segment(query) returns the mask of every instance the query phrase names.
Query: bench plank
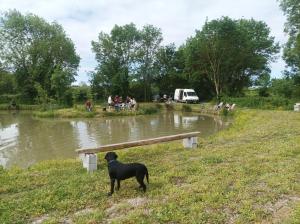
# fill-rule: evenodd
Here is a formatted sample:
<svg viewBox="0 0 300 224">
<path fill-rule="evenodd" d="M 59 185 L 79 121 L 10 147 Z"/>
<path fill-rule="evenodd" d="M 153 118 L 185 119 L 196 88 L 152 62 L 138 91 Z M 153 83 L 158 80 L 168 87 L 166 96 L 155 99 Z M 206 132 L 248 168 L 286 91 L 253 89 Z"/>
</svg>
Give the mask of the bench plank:
<svg viewBox="0 0 300 224">
<path fill-rule="evenodd" d="M 76 151 L 78 154 L 87 153 L 91 153 L 104 152 L 114 150 L 122 149 L 139 146 L 147 145 L 165 142 L 182 139 L 194 137 L 198 136 L 201 132 L 189 132 L 191 133 L 186 133 L 173 135 L 160 137 L 142 140 L 127 142 L 112 144 L 100 146 L 96 148 L 77 149 Z"/>
</svg>

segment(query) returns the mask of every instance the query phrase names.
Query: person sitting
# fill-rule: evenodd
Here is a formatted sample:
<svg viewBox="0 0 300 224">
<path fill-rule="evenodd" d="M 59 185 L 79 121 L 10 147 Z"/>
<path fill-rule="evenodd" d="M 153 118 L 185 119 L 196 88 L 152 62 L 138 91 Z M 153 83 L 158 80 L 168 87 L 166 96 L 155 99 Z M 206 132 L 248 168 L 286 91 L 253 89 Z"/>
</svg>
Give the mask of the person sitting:
<svg viewBox="0 0 300 224">
<path fill-rule="evenodd" d="M 217 106 L 216 104 L 214 108 L 216 111 L 222 109 L 223 105 L 223 102 L 220 102 Z"/>
<path fill-rule="evenodd" d="M 118 95 L 116 95 L 114 99 L 114 103 L 115 111 L 117 111 L 118 112 L 120 108 L 119 100 L 120 102 L 120 100 Z"/>
<path fill-rule="evenodd" d="M 225 105 L 225 109 L 229 111 L 231 107 L 229 103 L 226 103 Z"/>
<path fill-rule="evenodd" d="M 236 104 L 233 103 L 230 108 L 230 110 L 234 110 L 234 109 L 236 105 Z"/>
<path fill-rule="evenodd" d="M 131 103 L 132 99 L 128 96 L 126 98 L 125 105 L 126 109 L 129 109 L 130 111 L 131 107 Z"/>
</svg>

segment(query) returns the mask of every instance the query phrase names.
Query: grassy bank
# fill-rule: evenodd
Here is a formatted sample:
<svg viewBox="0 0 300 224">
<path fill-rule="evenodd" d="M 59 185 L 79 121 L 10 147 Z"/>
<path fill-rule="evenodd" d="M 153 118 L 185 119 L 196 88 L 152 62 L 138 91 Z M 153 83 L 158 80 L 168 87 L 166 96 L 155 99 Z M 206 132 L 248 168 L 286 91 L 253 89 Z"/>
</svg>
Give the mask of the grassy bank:
<svg viewBox="0 0 300 224">
<path fill-rule="evenodd" d="M 34 116 L 41 118 L 90 118 L 97 117 L 118 116 L 129 116 L 142 115 L 153 114 L 159 112 L 159 108 L 154 104 L 142 104 L 139 108 L 138 110 L 125 110 L 117 112 L 113 109 L 110 111 L 103 111 L 104 106 L 95 106 L 92 110 L 91 112 L 87 112 L 84 106 L 80 105 L 81 106 L 77 105 L 72 108 L 67 108 L 54 110 L 40 111 L 36 111 L 34 112 Z"/>
<path fill-rule="evenodd" d="M 18 106 L 18 110 L 39 110 L 40 108 L 40 106 L 38 105 L 31 105 L 23 104 L 19 104 Z M 0 110 L 9 110 L 10 106 L 10 104 L 0 104 Z"/>
<path fill-rule="evenodd" d="M 143 162 L 148 166 L 150 177 L 150 183 L 148 191 L 144 194 L 136 189 L 137 185 L 135 178 L 121 182 L 121 189 L 111 197 L 105 196 L 109 189 L 109 180 L 106 165 L 103 159 L 104 154 L 99 154 L 99 170 L 91 174 L 86 173 L 78 160 L 53 161 L 43 162 L 24 170 L 20 169 L 0 170 L 0 223 L 25 223 L 35 221 L 42 221 L 46 223 L 72 222 L 77 223 L 255 223 L 300 223 L 300 114 L 294 112 L 274 111 L 244 110 L 236 114 L 236 121 L 232 127 L 206 139 L 200 139 L 200 147 L 194 150 L 183 149 L 181 143 L 177 142 L 130 149 L 118 152 L 120 160 L 124 162 Z"/>
<path fill-rule="evenodd" d="M 293 107 L 296 102 L 300 101 L 296 99 L 291 99 L 280 97 L 270 97 L 250 96 L 246 96 L 244 97 L 223 97 L 222 100 L 223 102 L 234 103 L 238 105 L 239 107 L 257 109 L 264 109 L 271 110 L 269 109 L 284 110 L 293 110 Z"/>
</svg>

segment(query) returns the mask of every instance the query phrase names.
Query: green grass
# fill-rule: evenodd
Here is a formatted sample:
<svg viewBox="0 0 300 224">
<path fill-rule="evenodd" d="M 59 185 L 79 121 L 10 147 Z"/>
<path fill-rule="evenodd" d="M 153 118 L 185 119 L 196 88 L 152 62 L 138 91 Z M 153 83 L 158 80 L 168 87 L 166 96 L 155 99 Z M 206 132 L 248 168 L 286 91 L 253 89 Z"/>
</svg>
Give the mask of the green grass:
<svg viewBox="0 0 300 224">
<path fill-rule="evenodd" d="M 149 104 L 142 104 L 139 108 L 138 110 L 127 110 L 116 112 L 115 110 L 109 111 L 102 111 L 103 107 L 101 106 L 97 106 L 92 109 L 92 112 L 87 112 L 84 106 L 80 105 L 76 105 L 72 108 L 67 108 L 54 110 L 40 111 L 36 111 L 32 114 L 37 117 L 42 118 L 90 118 L 97 117 L 118 116 L 126 116 L 145 115 L 157 113 L 159 112 L 159 108 L 157 105 Z"/>
<path fill-rule="evenodd" d="M 0 169 L 0 223 L 27 223 L 35 220 L 44 219 L 44 223 L 56 223 L 71 220 L 75 223 L 223 223 L 300 223 L 300 114 L 290 111 L 275 111 L 244 110 L 236 112 L 234 124 L 230 128 L 210 137 L 200 140 L 199 148 L 191 150 L 183 149 L 181 142 L 175 142 L 117 151 L 121 162 L 143 162 L 148 166 L 150 177 L 150 183 L 148 191 L 144 194 L 136 189 L 137 185 L 136 180 L 132 179 L 121 182 L 121 189 L 111 197 L 105 196 L 109 189 L 109 180 L 103 153 L 98 154 L 99 158 L 98 171 L 88 174 L 78 160 L 50 161 L 37 164 L 27 169 L 14 168 L 9 170 Z"/>
<path fill-rule="evenodd" d="M 295 99 L 291 99 L 279 97 L 272 96 L 268 97 L 252 96 L 248 96 L 244 97 L 223 97 L 221 101 L 229 103 L 234 103 L 240 107 L 246 108 L 259 109 L 264 109 L 271 110 L 269 109 L 286 110 L 293 110 L 293 106 L 298 101 Z"/>
<path fill-rule="evenodd" d="M 18 107 L 19 110 L 36 110 L 40 109 L 40 106 L 38 105 L 31 105 L 23 104 L 19 104 Z M 0 104 L 0 110 L 8 110 L 9 108 L 9 104 Z"/>
</svg>

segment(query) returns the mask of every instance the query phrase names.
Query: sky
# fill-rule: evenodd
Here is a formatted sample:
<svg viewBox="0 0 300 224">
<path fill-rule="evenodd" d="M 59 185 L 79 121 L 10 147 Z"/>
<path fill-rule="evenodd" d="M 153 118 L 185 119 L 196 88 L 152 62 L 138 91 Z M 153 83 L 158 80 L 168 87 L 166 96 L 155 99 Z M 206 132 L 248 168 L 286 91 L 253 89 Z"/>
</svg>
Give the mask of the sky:
<svg viewBox="0 0 300 224">
<path fill-rule="evenodd" d="M 195 35 L 195 30 L 200 30 L 205 22 L 225 16 L 235 19 L 250 19 L 261 20 L 267 23 L 271 30 L 271 35 L 275 37 L 275 41 L 282 45 L 287 41 L 287 35 L 283 32 L 286 19 L 281 9 L 277 0 L 141 0 L 72 0 L 0 0 L 0 12 L 4 12 L 10 9 L 15 9 L 23 13 L 32 13 L 44 18 L 49 22 L 55 21 L 63 26 L 67 34 L 73 41 L 76 47 L 76 52 L 80 55 L 81 60 L 76 83 L 84 82 L 88 83 L 89 78 L 88 72 L 93 71 L 97 65 L 94 54 L 91 49 L 91 40 L 96 41 L 100 32 L 109 33 L 115 24 L 120 25 L 124 25 L 133 22 L 139 29 L 146 24 L 150 24 L 162 29 L 163 39 L 163 45 L 175 43 L 177 47 L 185 43 L 186 39 Z M 278 54 L 278 61 L 271 64 L 272 71 L 271 78 L 280 78 L 284 69 L 285 63 Z"/>
</svg>

